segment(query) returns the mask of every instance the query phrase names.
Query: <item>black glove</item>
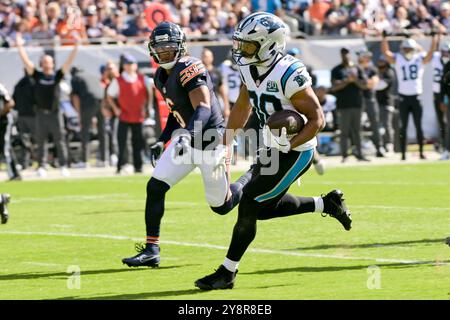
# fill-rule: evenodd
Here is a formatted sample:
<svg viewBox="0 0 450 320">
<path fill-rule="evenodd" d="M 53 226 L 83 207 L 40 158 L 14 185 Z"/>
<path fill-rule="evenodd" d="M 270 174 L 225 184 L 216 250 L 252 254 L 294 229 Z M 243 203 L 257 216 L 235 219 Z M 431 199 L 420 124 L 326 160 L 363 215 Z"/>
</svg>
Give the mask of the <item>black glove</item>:
<svg viewBox="0 0 450 320">
<path fill-rule="evenodd" d="M 164 143 L 160 141 L 156 142 L 158 143 L 153 144 L 150 148 L 150 158 L 151 164 L 154 168 L 156 165 L 156 161 L 160 158 L 162 153 L 164 149 Z"/>
<path fill-rule="evenodd" d="M 389 35 L 387 31 L 385 30 L 383 30 L 382 33 L 382 38 L 385 38 Z"/>
<path fill-rule="evenodd" d="M 181 156 L 188 151 L 191 145 L 190 146 L 190 142 L 191 140 L 189 135 L 182 135 L 177 139 L 175 147 L 175 156 Z"/>
</svg>

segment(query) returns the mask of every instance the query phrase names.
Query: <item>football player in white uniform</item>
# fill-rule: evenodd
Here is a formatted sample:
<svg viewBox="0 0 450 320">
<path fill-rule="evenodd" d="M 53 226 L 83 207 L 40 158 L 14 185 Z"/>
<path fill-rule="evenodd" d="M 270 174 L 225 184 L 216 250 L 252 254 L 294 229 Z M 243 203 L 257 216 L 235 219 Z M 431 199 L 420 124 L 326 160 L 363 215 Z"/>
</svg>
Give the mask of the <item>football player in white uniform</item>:
<svg viewBox="0 0 450 320">
<path fill-rule="evenodd" d="M 381 45 L 381 50 L 388 62 L 395 65 L 395 71 L 397 76 L 399 99 L 399 108 L 401 124 L 400 135 L 400 144 L 402 155 L 402 160 L 406 160 L 407 140 L 407 129 L 409 114 L 412 113 L 414 122 L 416 129 L 420 155 L 421 160 L 426 158 L 423 152 L 424 137 L 421 122 L 423 110 L 419 97 L 423 91 L 423 81 L 424 65 L 431 61 L 433 53 L 436 49 L 438 40 L 433 34 L 432 42 L 429 50 L 427 53 L 419 51 L 419 46 L 415 40 L 410 38 L 403 41 L 400 46 L 400 53 L 394 53 L 389 50 L 389 45 L 386 37 L 386 33 L 383 33 Z"/>
<path fill-rule="evenodd" d="M 224 143 L 228 144 L 235 131 L 244 127 L 253 108 L 262 124 L 266 124 L 268 117 L 277 110 L 290 110 L 298 113 L 308 121 L 300 132 L 289 138 L 284 129 L 280 136 L 275 135 L 265 125 L 263 131 L 264 143 L 271 155 L 269 164 L 258 161 L 254 168 L 251 179 L 244 188 L 239 207 L 238 219 L 234 228 L 230 246 L 224 262 L 214 273 L 196 281 L 194 285 L 203 290 L 233 288 L 239 262 L 256 235 L 257 219 L 261 220 L 312 212 L 319 212 L 336 218 L 346 230 L 350 230 L 352 221 L 341 191 L 335 189 L 322 197 L 300 197 L 287 194 L 290 185 L 300 177 L 310 167 L 317 142 L 316 135 L 324 127 L 324 114 L 311 86 L 311 79 L 303 63 L 289 55 L 283 55 L 286 43 L 287 28 L 279 18 L 269 13 L 259 12 L 248 16 L 239 23 L 234 33 L 232 55 L 239 67 L 243 83 L 236 103 L 229 117 Z M 278 165 L 278 169 L 274 174 L 270 174 L 264 169 L 272 165 Z"/>
</svg>

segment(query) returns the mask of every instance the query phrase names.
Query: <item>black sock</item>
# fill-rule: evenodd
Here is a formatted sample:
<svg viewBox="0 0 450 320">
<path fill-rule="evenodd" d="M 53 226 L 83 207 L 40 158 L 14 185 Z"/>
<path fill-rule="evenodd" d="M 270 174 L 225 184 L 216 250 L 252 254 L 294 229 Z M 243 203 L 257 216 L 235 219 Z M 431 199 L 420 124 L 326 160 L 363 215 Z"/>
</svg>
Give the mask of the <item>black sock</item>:
<svg viewBox="0 0 450 320">
<path fill-rule="evenodd" d="M 147 185 L 147 194 L 145 211 L 145 215 L 146 229 L 147 239 L 152 238 L 159 238 L 160 232 L 160 228 L 161 220 L 164 214 L 165 194 L 171 187 L 165 183 L 154 178 L 151 178 Z"/>
<path fill-rule="evenodd" d="M 260 204 L 254 200 L 248 197 L 244 194 L 239 205 L 238 219 L 234 227 L 231 241 L 226 257 L 233 261 L 240 261 L 243 255 L 250 244 L 256 236 L 257 222 L 257 215 L 260 208 Z"/>
<path fill-rule="evenodd" d="M 278 202 L 275 207 L 266 208 L 258 214 L 258 220 L 265 220 L 274 218 L 294 215 L 311 212 L 315 212 L 315 205 L 314 198 L 310 197 L 301 197 L 288 194 L 285 194 Z"/>
<path fill-rule="evenodd" d="M 233 208 L 239 203 L 242 197 L 242 191 L 244 186 L 250 181 L 252 176 L 253 168 L 249 169 L 249 170 L 236 180 L 236 182 L 230 185 L 230 190 L 232 193 L 232 200 L 233 198 L 232 204 Z"/>
</svg>

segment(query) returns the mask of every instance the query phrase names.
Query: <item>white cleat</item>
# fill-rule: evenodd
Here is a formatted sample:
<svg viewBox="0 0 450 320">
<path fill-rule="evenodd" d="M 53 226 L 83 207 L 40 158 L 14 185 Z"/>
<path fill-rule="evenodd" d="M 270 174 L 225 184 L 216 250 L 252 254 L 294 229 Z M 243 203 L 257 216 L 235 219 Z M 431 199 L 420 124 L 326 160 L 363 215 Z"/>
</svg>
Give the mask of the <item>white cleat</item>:
<svg viewBox="0 0 450 320">
<path fill-rule="evenodd" d="M 71 174 L 67 167 L 62 167 L 61 170 L 61 175 L 64 177 L 70 177 L 71 175 Z"/>
<path fill-rule="evenodd" d="M 321 159 L 316 163 L 314 163 L 314 167 L 316 171 L 319 175 L 323 175 L 325 171 L 324 163 L 323 159 Z"/>
<path fill-rule="evenodd" d="M 41 167 L 40 166 L 37 170 L 37 175 L 41 178 L 46 178 L 47 176 L 47 170 L 45 168 Z"/>
<path fill-rule="evenodd" d="M 118 156 L 114 154 L 113 153 L 110 157 L 110 162 L 111 166 L 115 167 L 117 165 L 118 161 Z"/>
<path fill-rule="evenodd" d="M 79 162 L 72 165 L 73 168 L 83 169 L 88 168 L 88 164 L 85 162 Z"/>
<path fill-rule="evenodd" d="M 440 158 L 440 160 L 449 160 L 450 158 L 449 150 L 448 152 L 447 150 L 443 152 Z"/>
</svg>

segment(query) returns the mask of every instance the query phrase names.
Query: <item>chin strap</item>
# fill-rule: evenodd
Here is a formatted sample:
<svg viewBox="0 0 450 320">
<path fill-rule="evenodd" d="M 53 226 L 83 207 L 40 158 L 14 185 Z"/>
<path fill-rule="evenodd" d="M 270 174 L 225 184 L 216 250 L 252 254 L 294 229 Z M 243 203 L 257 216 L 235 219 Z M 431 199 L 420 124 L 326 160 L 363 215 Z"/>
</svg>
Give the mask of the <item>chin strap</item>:
<svg viewBox="0 0 450 320">
<path fill-rule="evenodd" d="M 255 64 L 255 65 L 257 68 L 259 74 L 265 74 L 268 70 L 278 59 L 281 55 L 282 54 L 278 53 L 275 55 L 270 59 L 260 64 Z"/>
</svg>

